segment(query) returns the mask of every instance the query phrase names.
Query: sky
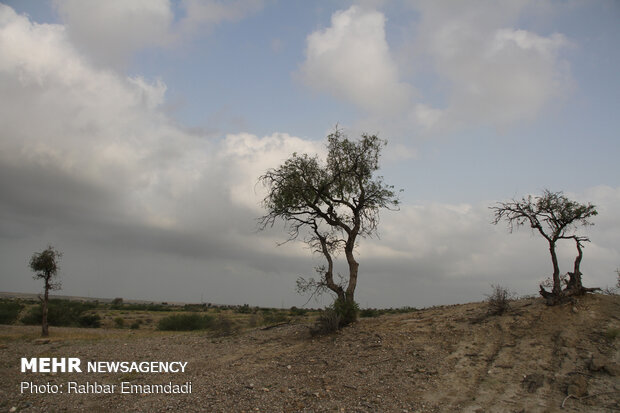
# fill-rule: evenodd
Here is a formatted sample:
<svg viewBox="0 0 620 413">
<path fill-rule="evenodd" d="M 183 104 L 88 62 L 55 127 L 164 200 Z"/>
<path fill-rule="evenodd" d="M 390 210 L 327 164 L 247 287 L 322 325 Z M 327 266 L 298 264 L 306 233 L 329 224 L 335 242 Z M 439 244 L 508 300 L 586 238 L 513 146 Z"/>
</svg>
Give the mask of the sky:
<svg viewBox="0 0 620 413">
<path fill-rule="evenodd" d="M 505 225 L 493 226 L 490 205 L 544 190 L 561 191 L 575 201 L 596 204 L 599 215 L 580 233 L 589 237 L 582 264 L 585 286 L 615 286 L 620 259 L 620 47 L 620 3 L 613 0 L 511 1 L 437 1 L 129 0 L 18 0 L 0 4 L 0 291 L 37 293 L 43 289 L 27 266 L 32 254 L 52 245 L 62 252 L 61 268 L 62 294 L 94 297 L 286 307 L 304 305 L 308 298 L 295 293 L 296 278 L 314 276 L 314 267 L 323 262 L 300 241 L 278 246 L 287 237 L 282 222 L 263 232 L 256 229 L 265 190 L 256 180 L 266 170 L 280 166 L 293 152 L 325 155 L 326 136 L 338 126 L 352 139 L 369 132 L 389 141 L 382 155 L 380 175 L 402 192 L 399 211 L 382 211 L 378 236 L 359 240 L 356 252 L 360 266 L 356 297 L 361 307 L 422 307 L 482 300 L 498 284 L 520 295 L 537 294 L 538 284 L 553 273 L 546 241 L 526 227 L 510 234 Z M 572 269 L 574 246 L 568 242 L 558 247 L 562 274 Z M 328 305 L 330 297 L 307 303 L 312 307 Z M 341 256 L 335 270 L 348 272 Z"/>
</svg>

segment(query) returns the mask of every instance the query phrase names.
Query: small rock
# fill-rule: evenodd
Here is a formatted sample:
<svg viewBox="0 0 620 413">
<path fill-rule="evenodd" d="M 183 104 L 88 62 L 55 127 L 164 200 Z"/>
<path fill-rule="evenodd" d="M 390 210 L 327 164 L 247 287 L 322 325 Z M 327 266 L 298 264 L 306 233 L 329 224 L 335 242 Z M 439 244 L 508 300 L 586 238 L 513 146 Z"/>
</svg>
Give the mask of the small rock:
<svg viewBox="0 0 620 413">
<path fill-rule="evenodd" d="M 292 367 L 291 365 L 287 365 L 286 367 L 289 371 Z"/>
<path fill-rule="evenodd" d="M 588 384 L 587 380 L 581 375 L 575 375 L 572 379 L 567 388 L 567 395 L 572 395 L 576 397 L 582 397 L 587 394 L 587 390 Z"/>
<path fill-rule="evenodd" d="M 12 413 L 17 411 L 17 408 L 18 407 L 14 406 L 10 408 L 9 412 Z"/>
<path fill-rule="evenodd" d="M 50 339 L 48 338 L 39 338 L 41 339 L 36 339 L 34 340 L 34 344 L 39 345 L 46 344 L 50 343 Z"/>
<path fill-rule="evenodd" d="M 593 354 L 588 367 L 592 371 L 599 371 L 605 368 L 606 364 L 608 364 L 606 360 L 599 354 Z"/>
</svg>

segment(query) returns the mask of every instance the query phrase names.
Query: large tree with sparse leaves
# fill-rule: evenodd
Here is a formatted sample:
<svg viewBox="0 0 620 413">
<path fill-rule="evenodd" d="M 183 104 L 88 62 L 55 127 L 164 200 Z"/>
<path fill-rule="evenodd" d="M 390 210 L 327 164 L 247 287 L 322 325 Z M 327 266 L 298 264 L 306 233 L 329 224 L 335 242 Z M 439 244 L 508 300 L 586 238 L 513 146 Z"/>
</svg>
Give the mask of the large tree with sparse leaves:
<svg viewBox="0 0 620 413">
<path fill-rule="evenodd" d="M 354 252 L 359 238 L 374 235 L 379 223 L 379 211 L 384 208 L 392 209 L 398 206 L 398 193 L 393 186 L 385 184 L 382 177 L 378 176 L 380 153 L 387 142 L 374 135 L 363 134 L 359 140 L 351 140 L 337 129 L 327 137 L 327 158 L 323 163 L 317 155 L 294 154 L 279 167 L 269 170 L 259 178 L 267 189 L 267 195 L 262 202 L 267 214 L 260 218 L 260 228 L 271 226 L 279 219 L 285 222 L 290 241 L 300 237 L 326 259 L 326 265 L 318 267 L 320 278 L 306 283 L 306 287 L 329 290 L 335 294 L 338 302 L 352 308 L 355 304 L 354 298 L 359 272 L 359 265 Z M 334 258 L 340 252 L 344 253 L 349 269 L 347 278 L 341 282 L 334 280 Z"/>
<path fill-rule="evenodd" d="M 593 289 L 585 288 L 582 283 L 580 267 L 583 255 L 584 242 L 590 242 L 589 238 L 576 234 L 578 227 L 593 225 L 590 219 L 598 214 L 595 205 L 578 203 L 569 199 L 561 192 L 555 192 L 545 189 L 542 195 L 533 197 L 529 195 L 518 200 L 513 199 L 507 202 L 501 202 L 491 207 L 495 215 L 493 223 L 497 224 L 501 221 L 507 221 L 510 232 L 521 226 L 528 225 L 545 238 L 548 243 L 553 267 L 552 280 L 552 289 L 548 292 L 541 284 L 539 293 L 547 299 L 548 303 L 552 304 L 562 301 L 563 297 L 582 294 Z M 566 272 L 569 277 L 565 288 L 562 289 L 560 274 L 560 269 L 556 252 L 557 243 L 562 239 L 574 241 L 578 252 L 573 265 L 573 271 Z"/>
</svg>

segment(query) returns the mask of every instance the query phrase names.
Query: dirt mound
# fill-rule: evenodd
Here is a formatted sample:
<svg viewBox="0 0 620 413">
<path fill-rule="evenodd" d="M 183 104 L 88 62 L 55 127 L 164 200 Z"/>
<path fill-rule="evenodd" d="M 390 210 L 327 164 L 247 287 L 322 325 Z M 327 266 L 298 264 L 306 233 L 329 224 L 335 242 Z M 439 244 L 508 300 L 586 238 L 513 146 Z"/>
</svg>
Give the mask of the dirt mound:
<svg viewBox="0 0 620 413">
<path fill-rule="evenodd" d="M 0 408 L 6 411 L 113 411 L 316 412 L 331 411 L 366 412 L 611 412 L 620 410 L 620 296 L 589 295 L 571 303 L 554 307 L 546 307 L 541 298 L 515 301 L 510 312 L 501 316 L 488 316 L 486 303 L 437 307 L 404 314 L 365 319 L 332 336 L 310 339 L 307 325 L 286 325 L 268 330 L 254 330 L 231 337 L 216 338 L 194 333 L 175 334 L 126 332 L 108 337 L 102 333 L 85 338 L 69 338 L 77 329 L 53 329 L 50 343 L 35 343 L 36 330 L 30 327 L 0 326 L 3 349 L 0 356 Z M 181 374 L 118 373 L 46 374 L 19 373 L 19 358 L 24 357 L 79 357 L 85 362 L 89 360 L 180 360 L 188 362 L 187 371 Z M 118 384 L 123 381 L 142 383 L 192 382 L 192 394 L 20 394 L 19 387 L 22 381 L 64 383 L 70 381 Z"/>
</svg>

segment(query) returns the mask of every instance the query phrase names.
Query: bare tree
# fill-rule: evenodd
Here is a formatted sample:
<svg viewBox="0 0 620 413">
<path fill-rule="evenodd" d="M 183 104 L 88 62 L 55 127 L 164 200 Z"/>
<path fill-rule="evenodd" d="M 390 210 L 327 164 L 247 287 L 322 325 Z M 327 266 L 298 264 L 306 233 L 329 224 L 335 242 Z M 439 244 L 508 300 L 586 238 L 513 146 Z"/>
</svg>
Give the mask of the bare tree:
<svg viewBox="0 0 620 413">
<path fill-rule="evenodd" d="M 48 318 L 48 302 L 50 290 L 60 290 L 61 284 L 56 278 L 60 268 L 58 263 L 63 254 L 50 245 L 42 252 L 33 254 L 30 260 L 29 267 L 35 274 L 34 279 L 44 279 L 44 298 L 39 297 L 42 307 L 42 336 L 46 338 L 49 334 L 47 316 Z"/>
<path fill-rule="evenodd" d="M 384 183 L 382 177 L 374 175 L 379 168 L 380 153 L 386 142 L 373 135 L 363 135 L 359 141 L 351 141 L 337 128 L 327 139 L 328 156 L 324 164 L 315 156 L 294 154 L 279 167 L 268 171 L 258 179 L 269 191 L 262 204 L 269 213 L 260 218 L 260 229 L 271 226 L 279 219 L 284 220 L 289 236 L 287 242 L 302 236 L 304 240 L 314 251 L 323 255 L 327 264 L 318 268 L 320 279 L 306 284 L 302 288 L 316 288 L 329 290 L 336 294 L 338 303 L 352 309 L 355 305 L 354 296 L 357 283 L 359 266 L 354 253 L 358 238 L 375 235 L 379 222 L 379 209 L 397 207 L 399 201 L 394 187 Z M 342 283 L 334 281 L 334 258 L 340 250 L 344 253 L 349 269 L 348 279 Z M 343 323 L 352 322 L 345 316 Z"/>
<path fill-rule="evenodd" d="M 519 200 L 514 199 L 508 202 L 501 202 L 491 208 L 495 216 L 492 224 L 497 224 L 502 220 L 507 221 L 510 233 L 517 227 L 528 225 L 534 230 L 538 231 L 548 242 L 553 268 L 553 283 L 551 293 L 540 285 L 540 293 L 551 304 L 561 301 L 561 297 L 583 294 L 590 290 L 583 287 L 581 279 L 580 265 L 583 255 L 583 242 L 590 242 L 587 237 L 575 235 L 578 226 L 587 226 L 594 225 L 588 220 L 598 214 L 593 204 L 584 205 L 570 200 L 560 192 L 552 192 L 545 188 L 542 195 L 534 197 L 530 195 Z M 557 242 L 562 239 L 571 239 L 575 241 L 578 253 L 574 263 L 573 272 L 568 272 L 569 280 L 565 289 L 563 291 L 560 279 L 560 270 L 556 250 Z"/>
</svg>

